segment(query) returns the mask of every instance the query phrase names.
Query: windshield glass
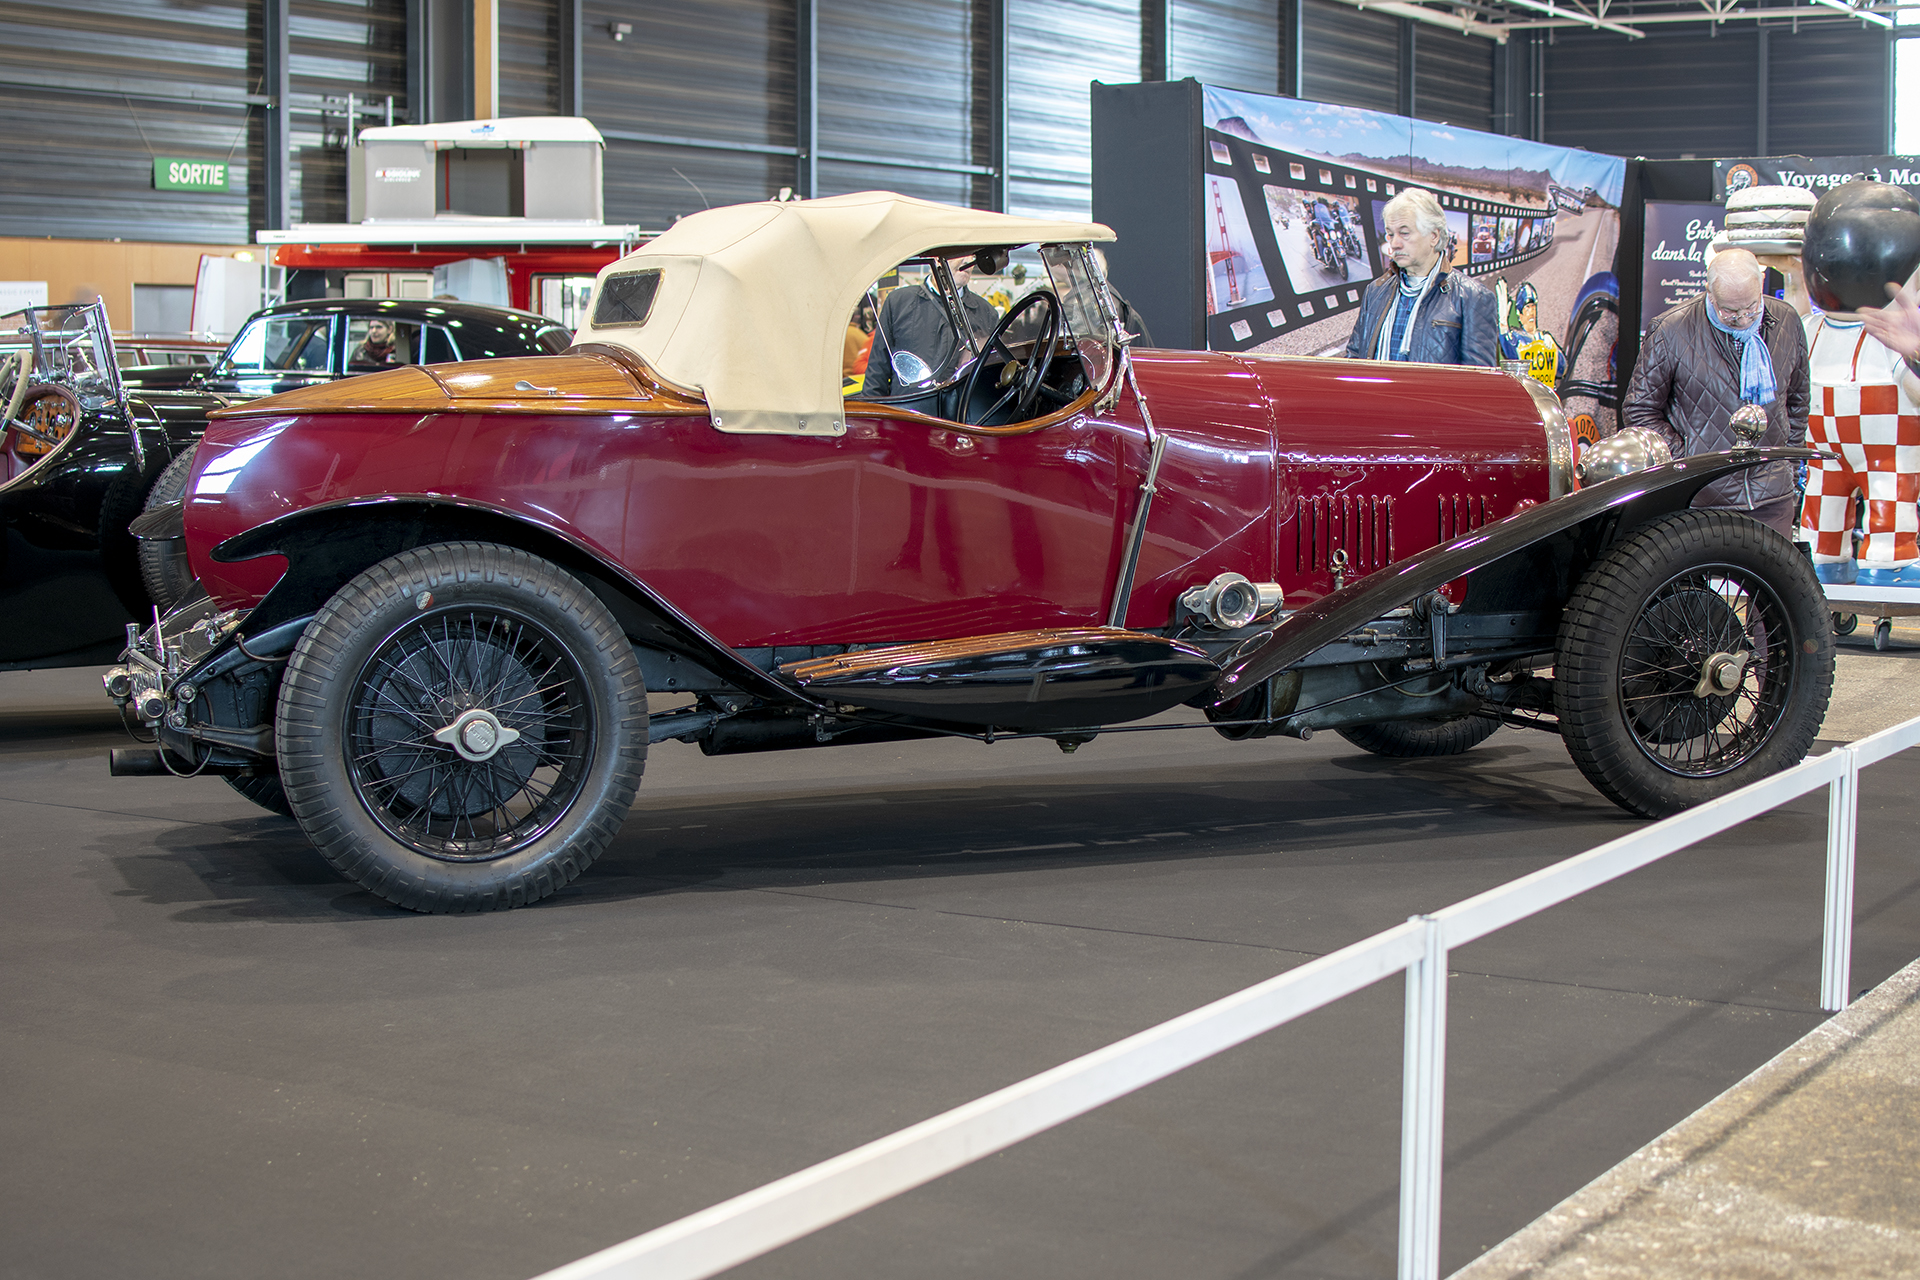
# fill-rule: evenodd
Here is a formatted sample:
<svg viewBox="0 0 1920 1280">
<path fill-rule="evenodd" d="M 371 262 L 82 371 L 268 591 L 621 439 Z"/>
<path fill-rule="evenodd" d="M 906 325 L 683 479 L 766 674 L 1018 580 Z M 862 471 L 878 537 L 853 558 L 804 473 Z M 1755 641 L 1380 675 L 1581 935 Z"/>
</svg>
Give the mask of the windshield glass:
<svg viewBox="0 0 1920 1280">
<path fill-rule="evenodd" d="M 1113 324 L 1101 313 L 1100 290 L 1105 287 L 1082 245 L 1053 245 L 1003 249 L 943 251 L 957 256 L 922 256 L 907 260 L 873 283 L 849 320 L 843 371 L 848 379 L 847 394 L 869 399 L 919 393 L 957 381 L 981 357 L 991 361 L 1006 355 L 985 350 L 988 338 L 1009 313 L 1020 313 L 1002 338 L 1018 354 L 1034 340 L 1046 317 L 1046 308 L 1021 305 L 1037 292 L 1049 292 L 1060 301 L 1061 347 L 1075 352 L 1090 384 L 1103 384 L 1113 362 Z"/>
<path fill-rule="evenodd" d="M 330 316 L 295 316 L 263 317 L 250 323 L 232 343 L 218 371 L 230 375 L 244 375 L 284 371 L 330 373 L 329 340 L 332 320 Z"/>
<path fill-rule="evenodd" d="M 95 410 L 120 403 L 123 393 L 103 303 L 29 308 L 0 317 L 0 356 L 7 356 L 0 393 L 13 395 L 23 363 L 27 371 L 28 384 L 57 383 L 72 390 L 83 408 Z"/>
<path fill-rule="evenodd" d="M 1062 303 L 1068 335 L 1082 361 L 1090 385 L 1103 386 L 1113 363 L 1115 338 L 1112 306 L 1104 277 L 1085 246 L 1051 245 L 1041 250 L 1052 284 Z"/>
</svg>

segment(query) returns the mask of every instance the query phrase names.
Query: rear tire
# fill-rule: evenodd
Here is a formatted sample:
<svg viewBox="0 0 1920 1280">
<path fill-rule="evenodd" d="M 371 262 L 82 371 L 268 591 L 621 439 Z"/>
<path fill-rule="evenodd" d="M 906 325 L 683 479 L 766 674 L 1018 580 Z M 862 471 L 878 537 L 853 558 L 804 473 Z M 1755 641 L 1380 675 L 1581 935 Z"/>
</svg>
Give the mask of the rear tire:
<svg viewBox="0 0 1920 1280">
<path fill-rule="evenodd" d="M 637 790 L 647 749 L 645 689 L 631 645 L 604 605 L 571 575 L 523 551 L 487 543 L 430 545 L 393 556 L 350 580 L 308 625 L 291 655 L 277 703 L 276 738 L 281 780 L 303 831 L 335 869 L 387 901 L 424 913 L 505 909 L 546 898 L 581 874 L 617 835 Z"/>
<path fill-rule="evenodd" d="M 1432 757 L 1460 754 L 1487 740 L 1500 726 L 1499 720 L 1485 716 L 1469 715 L 1450 719 L 1432 718 L 1349 726 L 1335 730 L 1347 741 L 1377 755 L 1400 758 Z"/>
<path fill-rule="evenodd" d="M 1595 787 L 1621 807 L 1645 817 L 1666 817 L 1788 768 L 1802 759 L 1819 731 L 1833 686 L 1834 648 L 1831 615 L 1810 563 L 1780 533 L 1740 513 L 1689 509 L 1652 521 L 1612 548 L 1584 576 L 1564 610 L 1556 654 L 1554 704 L 1569 753 Z"/>
</svg>

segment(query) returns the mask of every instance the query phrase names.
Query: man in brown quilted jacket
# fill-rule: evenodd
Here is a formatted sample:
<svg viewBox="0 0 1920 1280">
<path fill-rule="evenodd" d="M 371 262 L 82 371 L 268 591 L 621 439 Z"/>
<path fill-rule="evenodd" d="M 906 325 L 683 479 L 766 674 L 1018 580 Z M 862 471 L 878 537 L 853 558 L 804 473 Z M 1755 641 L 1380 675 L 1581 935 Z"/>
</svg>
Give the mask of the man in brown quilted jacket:
<svg viewBox="0 0 1920 1280">
<path fill-rule="evenodd" d="M 1709 262 L 1706 293 L 1661 314 L 1648 331 L 1622 407 L 1622 425 L 1647 427 L 1667 439 L 1674 457 L 1725 450 L 1742 444 L 1728 426 L 1730 414 L 1747 402 L 1765 406 L 1768 424 L 1761 446 L 1805 445 L 1809 405 L 1808 348 L 1799 316 L 1787 303 L 1763 295 L 1763 269 L 1751 252 L 1727 248 Z M 1691 505 L 1742 510 L 1789 536 L 1799 513 L 1796 467 L 1788 461 L 1776 461 L 1719 478 L 1700 492 Z"/>
</svg>

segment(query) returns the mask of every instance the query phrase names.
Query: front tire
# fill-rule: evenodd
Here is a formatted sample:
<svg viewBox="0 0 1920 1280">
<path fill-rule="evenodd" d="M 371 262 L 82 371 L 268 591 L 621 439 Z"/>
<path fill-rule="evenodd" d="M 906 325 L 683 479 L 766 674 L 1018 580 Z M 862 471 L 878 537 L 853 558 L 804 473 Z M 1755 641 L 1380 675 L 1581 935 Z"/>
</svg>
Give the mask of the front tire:
<svg viewBox="0 0 1920 1280">
<path fill-rule="evenodd" d="M 225 778 L 229 786 L 239 794 L 260 807 L 282 817 L 294 817 L 293 812 L 279 777 L 275 774 L 233 775 Z"/>
<path fill-rule="evenodd" d="M 382 898 L 417 912 L 501 910 L 546 898 L 581 874 L 617 835 L 636 792 L 647 750 L 645 689 L 631 646 L 605 606 L 568 573 L 523 551 L 485 543 L 426 546 L 391 557 L 349 581 L 308 625 L 291 656 L 278 698 L 276 737 L 281 779 L 300 827 L 335 869 Z"/>
<path fill-rule="evenodd" d="M 167 612 L 196 592 L 197 583 L 188 564 L 184 541 L 179 539 L 161 540 L 140 540 L 136 554 L 140 576 L 148 596 L 163 612 Z M 183 499 L 197 445 L 191 445 L 164 468 L 148 492 L 143 511 L 151 511 L 160 506 Z"/>
<path fill-rule="evenodd" d="M 1820 729 L 1833 685 L 1834 641 L 1827 601 L 1808 561 L 1778 532 L 1738 512 L 1689 509 L 1657 519 L 1617 544 L 1586 573 L 1564 611 L 1556 657 L 1553 701 L 1572 759 L 1598 790 L 1623 808 L 1646 817 L 1666 817 L 1792 766 L 1803 758 Z"/>
</svg>

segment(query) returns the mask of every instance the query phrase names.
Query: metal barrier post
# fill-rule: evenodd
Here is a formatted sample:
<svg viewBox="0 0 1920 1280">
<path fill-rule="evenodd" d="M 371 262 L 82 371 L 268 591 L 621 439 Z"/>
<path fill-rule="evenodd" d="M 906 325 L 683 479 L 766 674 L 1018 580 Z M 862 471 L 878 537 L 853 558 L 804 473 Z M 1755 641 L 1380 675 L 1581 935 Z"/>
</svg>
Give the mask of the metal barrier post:
<svg viewBox="0 0 1920 1280">
<path fill-rule="evenodd" d="M 1853 921 L 1859 770 L 1858 756 L 1851 749 L 1841 748 L 1847 751 L 1847 770 L 1829 784 L 1829 816 L 1821 988 L 1821 1007 L 1830 1013 L 1844 1010 L 1849 1002 L 1851 939 Z"/>
<path fill-rule="evenodd" d="M 1422 957 L 1408 965 L 1406 973 L 1406 1011 L 1403 1048 L 1403 1120 L 1398 1272 L 1399 1280 L 1437 1280 L 1439 1261 L 1447 992 L 1447 950 L 1442 922 L 1424 914 L 1410 920 L 1424 926 Z"/>
</svg>

